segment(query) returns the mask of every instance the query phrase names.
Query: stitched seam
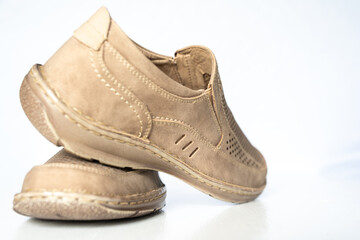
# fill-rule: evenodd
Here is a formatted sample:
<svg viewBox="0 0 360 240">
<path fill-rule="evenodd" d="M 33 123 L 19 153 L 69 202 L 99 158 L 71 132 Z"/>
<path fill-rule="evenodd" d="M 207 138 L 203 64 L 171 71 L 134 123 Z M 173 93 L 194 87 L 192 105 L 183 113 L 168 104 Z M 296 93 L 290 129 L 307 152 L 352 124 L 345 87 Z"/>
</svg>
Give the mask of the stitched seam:
<svg viewBox="0 0 360 240">
<path fill-rule="evenodd" d="M 173 71 L 175 74 L 177 78 L 179 83 L 182 85 L 183 85 L 183 81 L 177 69 L 176 65 L 172 64 L 171 64 Z"/>
<path fill-rule="evenodd" d="M 134 107 L 130 104 L 128 100 L 127 100 L 106 81 L 102 76 L 97 68 L 95 64 L 93 51 L 89 50 L 90 56 L 89 58 L 94 71 L 97 77 L 107 88 L 109 90 L 116 96 L 118 96 L 134 113 L 139 122 L 140 127 L 140 131 L 139 132 L 138 137 L 142 137 L 141 136 L 143 129 L 143 123 L 140 117 L 140 116 Z"/>
<path fill-rule="evenodd" d="M 103 58 L 99 57 L 98 60 L 104 74 L 107 77 L 113 82 L 113 84 L 117 86 L 117 88 L 124 92 L 127 96 L 131 98 L 131 100 L 135 102 L 135 103 L 143 112 L 146 116 L 148 121 L 146 130 L 145 131 L 144 136 L 145 138 L 148 137 L 150 131 L 151 125 L 151 116 L 145 104 L 139 100 L 138 99 L 133 93 L 129 90 L 118 80 L 110 73 L 110 71 L 105 64 Z"/>
<path fill-rule="evenodd" d="M 142 73 L 131 64 L 115 49 L 110 42 L 106 41 L 104 43 L 105 47 L 109 48 L 109 50 L 117 60 L 121 63 L 136 77 L 149 87 L 158 93 L 162 96 L 170 100 L 183 103 L 194 103 L 201 100 L 206 94 L 194 97 L 194 99 L 190 99 L 182 98 L 171 93 L 167 91 L 153 82 L 153 81 Z"/>
<path fill-rule="evenodd" d="M 217 69 L 215 72 L 216 76 L 214 76 L 214 81 L 217 85 L 216 88 L 219 94 L 220 77 L 217 75 L 219 75 Z M 221 149 L 224 138 L 224 134 L 222 131 L 222 137 L 219 144 L 218 143 L 218 148 Z M 218 118 L 218 120 L 220 125 L 222 126 L 222 120 L 220 116 Z M 216 99 L 215 89 L 214 87 L 212 90 L 214 92 L 214 96 Z M 219 109 L 218 109 L 217 110 L 218 115 L 220 115 Z M 216 107 L 219 108 L 218 103 L 217 105 L 216 102 L 215 100 L 215 104 L 218 106 Z M 219 97 L 221 97 L 220 95 Z M 221 102 L 220 103 L 221 105 Z"/>
<path fill-rule="evenodd" d="M 23 200 L 23 199 L 27 200 L 36 199 L 51 199 L 55 198 L 59 200 L 68 199 L 72 199 L 75 201 L 81 202 L 94 203 L 112 205 L 134 205 L 146 203 L 154 201 L 159 199 L 165 195 L 165 193 L 162 194 L 156 197 L 139 201 L 131 201 L 125 202 L 119 201 L 113 200 L 115 201 L 106 201 L 98 200 L 94 199 L 90 200 L 83 198 L 79 197 L 67 196 L 64 197 L 60 196 L 32 196 L 26 197 L 28 196 L 19 197 L 19 200 Z"/>
<path fill-rule="evenodd" d="M 68 168 L 80 170 L 91 173 L 99 174 L 99 175 L 112 177 L 127 176 L 132 175 L 139 172 L 140 171 L 124 172 L 123 172 L 119 170 L 118 171 L 117 173 L 115 169 L 111 169 L 105 170 L 103 169 L 101 170 L 91 167 L 77 165 L 69 163 L 46 163 L 46 164 L 38 166 L 35 166 L 40 168 L 45 167 L 47 167 L 52 168 L 50 167 Z"/>
<path fill-rule="evenodd" d="M 102 136 L 107 139 L 112 139 L 111 137 L 104 135 L 101 134 L 93 130 L 87 128 L 83 125 L 79 123 L 73 119 L 66 113 L 60 108 L 57 105 L 47 93 L 46 91 L 41 85 L 36 78 L 31 69 L 30 74 L 33 78 L 33 79 L 36 83 L 45 96 L 48 98 L 52 105 L 54 105 L 57 110 L 67 119 L 72 122 L 79 127 L 94 134 L 94 135 L 101 136 Z M 52 90 L 58 99 L 63 104 L 67 107 L 71 109 L 71 105 L 70 107 L 60 96 L 57 92 L 53 90 L 51 85 L 44 75 L 45 74 L 42 74 L 45 82 L 49 85 L 48 87 Z M 81 112 L 75 111 L 76 112 L 83 117 L 88 118 L 86 117 L 91 118 L 91 117 L 82 115 Z M 114 129 L 116 130 L 117 129 L 113 128 Z"/>
<path fill-rule="evenodd" d="M 74 38 L 75 36 L 76 40 L 83 44 L 84 44 L 94 49 L 96 49 L 99 47 L 92 44 L 94 43 L 89 42 L 89 40 L 86 40 L 82 38 L 78 38 L 80 37 L 75 35 Z"/>
<path fill-rule="evenodd" d="M 142 80 L 141 77 L 147 78 L 139 72 L 137 72 L 139 74 L 136 74 L 136 70 L 134 67 L 132 67 L 130 63 L 125 60 L 111 44 L 112 43 L 106 42 L 104 43 L 105 47 L 112 53 L 114 57 L 124 64 L 129 70 L 131 72 L 136 76 Z M 203 100 L 207 100 L 208 109 L 210 110 L 210 114 L 217 128 L 218 133 L 221 135 L 222 133 L 215 115 L 214 114 L 212 106 L 210 102 L 210 100 L 207 96 L 207 94 L 204 94 Z M 191 78 L 191 74 L 190 69 L 188 62 L 188 57 L 190 56 L 185 56 L 186 65 L 187 71 L 189 75 L 191 82 L 192 82 Z M 148 80 L 151 82 L 151 81 L 149 78 Z"/>
<path fill-rule="evenodd" d="M 207 102 L 206 100 L 208 107 L 208 108 L 210 111 L 210 115 L 211 115 L 213 120 L 215 123 L 217 130 L 220 135 L 222 135 L 222 133 L 221 129 L 219 125 L 219 123 L 215 115 L 213 106 L 212 105 L 209 98 L 207 98 Z"/>
<path fill-rule="evenodd" d="M 210 98 L 207 98 L 208 109 L 210 110 L 210 114 L 215 123 L 216 127 L 217 130 L 220 135 L 222 135 L 222 132 L 218 121 L 215 115 L 213 106 L 212 105 L 210 101 Z M 184 56 L 187 70 L 190 80 L 192 86 L 193 86 L 193 82 L 190 67 L 189 62 L 190 54 L 188 54 Z M 206 53 L 208 52 L 203 49 L 198 47 L 192 47 L 189 49 L 196 49 Z"/>
<path fill-rule="evenodd" d="M 258 192 L 254 191 L 253 190 L 255 188 L 248 188 L 252 191 L 248 192 L 244 192 L 248 190 L 243 189 L 249 187 L 237 186 L 243 188 L 238 192 L 222 188 L 208 183 L 202 180 L 198 177 L 189 172 L 175 164 L 174 163 L 153 151 L 142 146 L 128 142 L 118 139 L 107 136 L 90 129 L 73 119 L 58 107 L 57 106 L 51 98 L 46 92 L 46 91 L 40 84 L 36 78 L 34 78 L 35 82 L 37 83 L 44 94 L 50 101 L 59 111 L 65 118 L 72 122 L 77 126 L 81 128 L 86 131 L 88 131 L 95 135 L 103 138 L 132 146 L 143 149 L 143 150 L 147 151 L 152 154 L 169 163 L 175 167 L 175 168 L 179 169 L 196 180 L 208 186 L 221 191 L 228 192 L 236 194 L 245 195 L 256 195 L 263 190 L 258 190 Z M 216 179 L 218 182 L 233 185 L 235 185 L 218 179 Z M 184 165 L 184 162 L 178 159 L 176 160 L 180 162 Z M 226 154 L 221 151 L 218 152 L 221 153 Z M 248 166 L 244 165 L 244 166 L 249 168 Z M 262 187 L 259 188 L 262 189 Z"/>
<path fill-rule="evenodd" d="M 107 37 L 104 35 L 94 26 L 88 21 L 86 21 L 80 28 L 75 31 L 74 36 L 77 40 L 89 46 L 94 49 L 98 49 L 99 47 L 99 45 L 95 45 L 90 41 L 85 38 L 85 39 L 81 37 L 79 39 L 78 33 L 81 32 L 94 31 L 99 36 L 101 40 L 99 44 L 101 44 Z"/>
<path fill-rule="evenodd" d="M 44 77 L 45 83 L 47 83 L 49 87 L 56 96 L 64 105 L 80 115 L 86 119 L 91 121 L 95 122 L 95 123 L 107 128 L 114 129 L 112 130 L 123 132 L 123 131 L 118 129 L 115 127 L 111 125 L 108 125 L 104 123 L 101 121 L 95 119 L 88 115 L 87 115 L 77 108 L 76 107 L 72 107 L 68 102 L 64 100 L 61 96 L 54 88 L 50 82 Z M 31 70 L 30 75 L 34 78 L 36 78 L 32 72 Z M 44 76 L 44 72 L 43 74 L 40 68 L 40 71 L 42 74 Z M 42 88 L 43 92 L 45 92 L 44 88 L 43 90 Z M 39 86 L 41 87 L 40 84 Z"/>
<path fill-rule="evenodd" d="M 223 130 L 222 125 L 223 127 L 221 118 L 220 113 L 221 110 L 217 108 L 219 107 L 216 101 L 215 87 L 218 91 L 218 86 L 215 86 L 214 88 L 214 84 L 211 84 L 210 87 L 211 91 L 210 92 L 210 100 L 213 106 L 214 112 L 216 118 L 220 128 L 221 128 L 221 138 L 219 142 L 216 147 L 219 149 L 221 149 L 224 138 L 224 134 Z M 218 76 L 218 72 L 217 67 L 216 67 L 214 79 L 214 83 L 217 84 L 218 84 L 218 79 L 217 81 Z"/>
<path fill-rule="evenodd" d="M 192 76 L 189 64 L 189 58 L 190 56 L 188 55 L 186 55 L 184 56 L 185 64 L 189 78 L 191 87 L 194 87 L 193 84 Z"/>
<path fill-rule="evenodd" d="M 145 197 L 149 195 L 151 195 L 155 192 L 159 192 L 166 193 L 166 191 L 162 188 L 154 189 L 150 191 L 142 193 L 138 193 L 132 194 L 122 195 L 118 193 L 108 194 L 106 194 L 98 192 L 92 192 L 88 191 L 85 189 L 73 189 L 69 188 L 59 189 L 51 189 L 41 188 L 39 189 L 28 189 L 24 192 L 26 193 L 37 192 L 61 192 L 79 194 L 84 194 L 97 195 L 103 197 L 117 197 L 121 198 L 134 197 Z"/>
<path fill-rule="evenodd" d="M 235 137 L 237 141 L 241 146 L 242 150 L 250 156 L 251 156 L 245 149 L 242 145 L 237 136 L 234 132 L 230 125 L 229 120 L 225 112 L 224 105 L 225 104 L 221 103 L 221 107 L 223 114 L 224 118 L 225 117 L 228 128 L 231 132 L 234 137 L 235 135 Z M 254 167 L 260 169 L 260 165 L 250 157 L 249 160 L 256 166 Z M 249 167 L 249 168 L 253 168 L 246 164 L 240 161 L 240 163 L 241 163 Z M 222 91 L 220 95 L 224 95 L 223 90 L 221 86 L 221 91 Z M 222 96 L 219 97 L 221 98 L 220 100 L 222 101 Z M 218 82 L 220 82 L 220 79 L 218 79 Z M 225 103 L 227 102 L 224 99 Z"/>
</svg>

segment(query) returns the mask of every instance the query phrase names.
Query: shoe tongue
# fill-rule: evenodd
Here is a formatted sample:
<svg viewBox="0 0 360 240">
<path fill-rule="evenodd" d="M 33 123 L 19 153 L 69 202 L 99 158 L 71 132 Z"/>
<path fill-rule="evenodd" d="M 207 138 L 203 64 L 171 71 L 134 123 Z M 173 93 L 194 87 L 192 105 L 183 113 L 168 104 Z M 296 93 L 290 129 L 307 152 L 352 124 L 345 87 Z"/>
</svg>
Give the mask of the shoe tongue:
<svg viewBox="0 0 360 240">
<path fill-rule="evenodd" d="M 182 80 L 183 85 L 195 90 L 198 89 L 206 89 L 208 86 L 210 80 L 213 67 L 212 54 L 210 50 L 204 47 L 200 46 L 190 46 L 176 51 L 175 55 L 175 59 L 177 64 L 178 72 Z"/>
</svg>

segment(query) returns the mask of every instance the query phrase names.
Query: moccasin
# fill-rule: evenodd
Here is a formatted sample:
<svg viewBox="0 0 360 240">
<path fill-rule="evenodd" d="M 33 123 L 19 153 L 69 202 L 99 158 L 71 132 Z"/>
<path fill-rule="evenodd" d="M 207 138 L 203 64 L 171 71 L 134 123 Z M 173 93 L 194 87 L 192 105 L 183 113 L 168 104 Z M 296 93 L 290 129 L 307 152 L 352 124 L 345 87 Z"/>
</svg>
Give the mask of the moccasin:
<svg viewBox="0 0 360 240">
<path fill-rule="evenodd" d="M 62 150 L 45 163 L 45 164 L 33 167 L 27 174 L 24 180 L 21 192 L 15 195 L 14 200 L 13 207 L 15 211 L 23 215 L 44 219 L 63 220 L 95 220 L 116 219 L 136 217 L 152 213 L 162 208 L 165 204 L 166 190 L 156 171 L 123 169 L 106 166 L 102 164 L 81 159 L 63 150 Z"/>
<path fill-rule="evenodd" d="M 174 57 L 164 56 L 148 50 L 131 40 L 112 19 L 105 8 L 100 8 L 91 18 L 75 31 L 72 37 L 43 65 L 35 64 L 23 81 L 20 94 L 22 105 L 27 115 L 36 128 L 53 143 L 63 147 L 73 154 L 86 159 L 95 159 L 104 164 L 119 167 L 128 167 L 136 169 L 147 169 L 166 172 L 179 178 L 207 194 L 222 200 L 239 203 L 255 199 L 263 190 L 266 184 L 267 167 L 263 156 L 248 140 L 238 125 L 226 102 L 215 57 L 212 51 L 202 46 L 191 46 L 177 50 Z"/>
</svg>

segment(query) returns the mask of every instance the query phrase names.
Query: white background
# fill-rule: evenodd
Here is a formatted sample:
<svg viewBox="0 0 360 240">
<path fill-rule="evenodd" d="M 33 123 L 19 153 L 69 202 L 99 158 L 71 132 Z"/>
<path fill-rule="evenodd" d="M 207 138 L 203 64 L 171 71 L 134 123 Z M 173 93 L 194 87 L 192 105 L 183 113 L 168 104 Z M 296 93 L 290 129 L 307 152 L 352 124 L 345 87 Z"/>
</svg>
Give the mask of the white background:
<svg viewBox="0 0 360 240">
<path fill-rule="evenodd" d="M 360 239 L 360 95 L 360 1 L 352 1 L 162 1 L 10 1 L 0 0 L 0 139 L 1 153 L 0 182 L 0 219 L 1 239 L 126 239 L 130 238 L 169 239 Z M 33 165 L 43 163 L 60 149 L 53 146 L 34 129 L 21 109 L 18 93 L 23 77 L 34 63 L 43 63 L 71 36 L 73 31 L 97 10 L 101 5 L 107 6 L 113 18 L 129 36 L 147 48 L 163 54 L 172 55 L 176 49 L 189 45 L 199 44 L 210 47 L 216 54 L 228 103 L 241 127 L 255 146 L 259 148 L 267 160 L 269 169 L 268 185 L 265 191 L 255 202 L 239 205 L 229 204 L 209 197 L 168 175 L 161 175 L 168 190 L 167 206 L 160 213 L 140 219 L 90 223 L 41 221 L 21 216 L 12 211 L 12 196 L 21 189 L 23 178 Z"/>
</svg>

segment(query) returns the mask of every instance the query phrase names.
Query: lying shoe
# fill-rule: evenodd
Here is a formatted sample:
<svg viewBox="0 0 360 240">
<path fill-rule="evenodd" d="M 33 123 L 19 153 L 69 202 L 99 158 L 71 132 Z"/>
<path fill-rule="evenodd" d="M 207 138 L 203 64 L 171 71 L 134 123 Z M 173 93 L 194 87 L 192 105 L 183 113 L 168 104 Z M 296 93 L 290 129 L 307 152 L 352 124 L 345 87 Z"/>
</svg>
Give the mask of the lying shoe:
<svg viewBox="0 0 360 240">
<path fill-rule="evenodd" d="M 165 199 L 166 191 L 164 186 L 159 177 L 157 172 L 148 170 L 129 170 L 110 167 L 97 163 L 84 160 L 62 150 L 41 166 L 36 166 L 26 175 L 21 193 L 16 194 L 14 198 L 14 210 L 19 213 L 28 216 L 45 219 L 68 220 L 94 220 L 115 219 L 136 217 L 152 213 L 160 209 L 165 206 Z"/>
<path fill-rule="evenodd" d="M 252 146 L 238 126 L 225 100 L 215 57 L 207 47 L 193 46 L 178 50 L 173 57 L 163 56 L 145 49 L 128 38 L 112 19 L 105 8 L 100 8 L 90 19 L 74 32 L 73 36 L 51 57 L 45 65 L 35 65 L 24 79 L 20 94 L 22 105 L 27 115 L 37 129 L 55 144 L 62 146 L 69 152 L 87 159 L 97 159 L 102 163 L 114 166 L 163 171 L 181 179 L 209 195 L 227 201 L 240 203 L 255 199 L 265 188 L 267 168 L 265 161 L 260 152 Z"/>
</svg>

